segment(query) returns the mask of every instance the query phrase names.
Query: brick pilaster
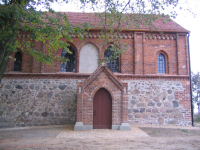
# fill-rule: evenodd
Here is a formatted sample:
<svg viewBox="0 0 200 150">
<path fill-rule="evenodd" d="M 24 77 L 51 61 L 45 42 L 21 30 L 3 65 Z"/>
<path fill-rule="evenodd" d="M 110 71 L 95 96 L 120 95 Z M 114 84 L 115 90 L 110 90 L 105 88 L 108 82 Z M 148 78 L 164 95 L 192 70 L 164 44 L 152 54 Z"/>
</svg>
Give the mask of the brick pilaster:
<svg viewBox="0 0 200 150">
<path fill-rule="evenodd" d="M 128 83 L 123 83 L 123 92 L 122 107 L 122 123 L 128 123 Z"/>
<path fill-rule="evenodd" d="M 82 122 L 83 120 L 83 116 L 82 118 L 83 112 L 83 108 L 82 104 L 83 106 L 82 97 L 82 82 L 78 82 L 77 85 L 77 122 Z"/>
<path fill-rule="evenodd" d="M 144 46 L 143 42 L 144 36 L 143 32 L 135 32 L 134 35 L 134 42 L 135 58 L 135 74 L 144 74 Z"/>
<path fill-rule="evenodd" d="M 178 56 L 177 54 L 178 59 L 177 57 L 178 63 L 178 74 L 181 75 L 185 75 L 189 74 L 188 71 L 188 55 L 187 51 L 188 53 L 187 40 L 187 35 L 185 34 L 177 34 L 177 52 Z"/>
</svg>

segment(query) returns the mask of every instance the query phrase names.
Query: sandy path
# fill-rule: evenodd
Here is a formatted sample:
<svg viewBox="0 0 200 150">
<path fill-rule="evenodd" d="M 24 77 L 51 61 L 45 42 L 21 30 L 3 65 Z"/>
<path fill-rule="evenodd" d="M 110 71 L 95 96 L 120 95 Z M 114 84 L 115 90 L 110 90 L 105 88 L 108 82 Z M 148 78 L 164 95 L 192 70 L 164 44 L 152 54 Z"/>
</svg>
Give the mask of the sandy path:
<svg viewBox="0 0 200 150">
<path fill-rule="evenodd" d="M 137 127 L 131 128 L 134 130 L 125 132 L 119 131 L 105 130 L 89 131 L 84 132 L 82 131 L 74 132 L 69 128 L 74 128 L 69 126 L 60 128 L 51 127 L 43 129 L 42 128 L 34 129 L 19 130 L 11 131 L 13 130 L 5 131 L 0 131 L 0 149 L 26 149 L 30 150 L 35 149 L 82 149 L 117 149 L 143 149 L 141 150 L 158 149 L 186 150 L 191 149 L 200 150 L 200 128 L 180 128 L 174 127 L 172 128 L 140 126 L 138 129 Z M 138 134 L 140 136 L 135 136 Z"/>
</svg>

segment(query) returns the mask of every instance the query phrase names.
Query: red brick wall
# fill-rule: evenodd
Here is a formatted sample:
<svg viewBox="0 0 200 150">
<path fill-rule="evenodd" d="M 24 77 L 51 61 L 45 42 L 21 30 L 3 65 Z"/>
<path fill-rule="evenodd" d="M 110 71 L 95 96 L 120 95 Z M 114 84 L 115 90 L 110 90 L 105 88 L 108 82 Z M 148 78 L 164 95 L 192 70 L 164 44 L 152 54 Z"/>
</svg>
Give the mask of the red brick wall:
<svg viewBox="0 0 200 150">
<path fill-rule="evenodd" d="M 124 123 L 128 123 L 128 84 L 124 83 L 121 83 L 117 77 L 108 69 L 104 66 L 100 66 L 97 70 L 93 72 L 91 76 L 86 79 L 82 84 L 82 82 L 78 82 L 78 86 L 77 91 L 78 95 L 77 96 L 77 122 L 83 122 L 85 126 L 86 125 L 93 125 L 93 100 L 96 93 L 99 89 L 103 88 L 107 90 L 110 93 L 112 101 L 112 125 L 119 125 L 123 122 Z M 123 89 L 126 88 L 126 90 Z"/>
<path fill-rule="evenodd" d="M 144 42 L 144 74 L 155 74 L 158 72 L 157 69 L 157 58 L 160 53 L 162 53 L 165 57 L 166 65 L 166 73 L 176 75 L 178 70 L 177 69 L 177 61 L 176 44 L 176 40 L 166 39 L 145 39 Z"/>
<path fill-rule="evenodd" d="M 177 45 L 178 61 L 178 74 L 182 75 L 186 75 L 189 74 L 188 56 L 188 49 L 187 38 L 186 34 L 177 34 Z"/>
<path fill-rule="evenodd" d="M 34 59 L 33 60 L 32 69 L 32 73 L 41 73 L 41 66 L 42 66 L 41 62 L 39 62 Z M 34 47 L 37 51 L 41 51 L 42 53 L 43 49 L 43 42 L 39 41 L 41 42 L 38 42 L 34 41 Z"/>
<path fill-rule="evenodd" d="M 135 33 L 134 34 L 134 50 L 135 54 L 134 52 L 135 59 L 134 66 L 135 70 L 135 74 L 144 74 L 144 42 L 143 44 L 144 37 L 144 33 L 142 32 L 137 32 Z"/>
<path fill-rule="evenodd" d="M 19 49 L 19 53 L 20 51 L 22 55 L 21 72 L 26 73 L 32 73 L 32 70 L 33 60 L 32 56 L 28 55 L 28 54 L 21 51 Z M 12 57 L 9 61 L 8 65 L 5 72 L 9 72 L 14 70 L 14 60 L 16 52 L 13 52 Z"/>
<path fill-rule="evenodd" d="M 189 75 L 188 53 L 187 42 L 187 38 L 186 34 L 165 33 L 163 34 L 157 33 L 139 32 L 131 33 L 133 32 L 122 33 L 125 35 L 133 35 L 131 36 L 123 36 L 120 42 L 128 44 L 127 49 L 120 57 L 119 63 L 120 73 L 127 74 L 136 74 L 140 75 L 153 74 L 157 74 L 157 57 L 159 53 L 164 54 L 166 61 L 166 74 L 177 75 Z M 56 61 L 50 66 L 36 61 L 30 56 L 23 52 L 22 53 L 22 72 L 27 73 L 54 73 L 59 72 L 60 68 L 60 62 Z M 83 41 L 76 37 L 73 38 L 73 42 L 69 44 L 75 49 L 76 57 L 76 61 L 75 72 L 79 72 L 79 61 L 80 51 L 83 46 L 87 43 L 91 43 L 95 45 L 99 51 L 99 55 L 100 59 L 103 58 L 105 49 L 110 45 L 108 43 L 107 46 L 103 46 L 95 36 L 98 32 L 91 32 L 93 35 L 93 37 L 88 37 Z M 38 42 L 34 42 L 36 50 L 46 52 L 46 43 Z M 10 59 L 6 72 L 13 71 L 13 59 Z M 60 56 L 62 49 L 57 50 L 59 51 L 55 51 L 55 55 Z M 63 38 L 63 41 L 67 42 L 67 40 Z M 14 57 L 14 52 L 12 56 Z"/>
</svg>

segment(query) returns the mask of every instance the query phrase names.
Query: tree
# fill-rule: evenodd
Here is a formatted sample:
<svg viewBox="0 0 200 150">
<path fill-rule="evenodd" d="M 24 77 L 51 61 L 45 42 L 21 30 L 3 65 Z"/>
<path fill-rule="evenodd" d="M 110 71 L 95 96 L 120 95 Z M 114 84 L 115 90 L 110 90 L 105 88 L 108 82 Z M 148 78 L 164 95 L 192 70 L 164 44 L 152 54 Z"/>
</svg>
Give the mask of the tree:
<svg viewBox="0 0 200 150">
<path fill-rule="evenodd" d="M 37 60 L 47 64 L 51 64 L 54 59 L 61 59 L 61 58 L 53 56 L 53 51 L 64 47 L 66 51 L 70 53 L 68 48 L 68 44 L 59 39 L 63 37 L 70 41 L 71 41 L 71 34 L 77 34 L 83 39 L 83 34 L 85 34 L 88 28 L 87 24 L 76 25 L 72 26 L 69 22 L 65 14 L 57 13 L 50 9 L 50 4 L 51 0 L 47 1 L 39 0 L 40 1 L 28 0 L 2 0 L 0 4 L 0 49 L 0 80 L 4 72 L 8 63 L 8 61 L 11 56 L 12 52 L 16 52 L 18 48 L 19 49 L 27 53 L 32 56 Z M 47 47 L 47 53 L 37 52 L 34 47 L 34 41 L 41 41 L 44 43 L 48 43 L 46 49 Z M 42 6 L 46 9 L 49 11 L 37 11 L 37 6 Z M 30 35 L 26 41 L 23 35 L 24 32 L 28 32 Z M 62 61 L 66 61 L 63 57 Z"/>
<path fill-rule="evenodd" d="M 0 82 L 12 53 L 17 51 L 18 48 L 32 56 L 37 60 L 50 65 L 55 60 L 68 61 L 65 59 L 53 55 L 54 51 L 60 48 L 65 48 L 66 52 L 70 52 L 68 48 L 68 44 L 62 41 L 61 38 L 63 37 L 70 41 L 72 40 L 71 34 L 77 34 L 82 40 L 89 29 L 90 25 L 86 23 L 77 25 L 72 25 L 65 14 L 56 12 L 52 9 L 53 3 L 68 3 L 71 1 L 61 0 L 0 0 L 0 72 Z M 152 22 L 160 17 L 164 17 L 165 21 L 169 21 L 169 16 L 174 18 L 177 14 L 177 8 L 184 10 L 192 10 L 184 5 L 188 1 L 180 1 L 185 2 L 183 6 L 178 0 L 152 0 L 148 1 L 144 0 L 126 0 L 122 1 L 116 0 L 105 0 L 101 1 L 95 0 L 78 0 L 76 1 L 72 1 L 73 4 L 79 3 L 82 8 L 89 9 L 100 13 L 96 13 L 96 17 L 98 17 L 100 21 L 99 28 L 102 29 L 99 38 L 103 44 L 102 46 L 109 42 L 113 43 L 112 49 L 116 54 L 120 54 L 126 49 L 126 45 L 122 45 L 120 42 L 120 33 L 124 27 L 135 26 L 133 27 L 138 28 L 142 25 L 146 25 L 150 26 Z M 42 41 L 43 43 L 47 43 L 47 52 L 45 53 L 36 51 L 34 47 L 34 41 Z M 27 41 L 24 39 L 23 34 L 25 32 L 30 34 Z M 115 41 L 110 41 L 110 36 L 115 36 Z M 163 15 L 167 12 L 167 16 Z M 133 15 L 134 12 L 138 15 Z M 39 11 L 38 8 L 42 8 Z M 40 11 L 45 10 L 47 11 Z"/>
<path fill-rule="evenodd" d="M 198 116 L 200 116 L 200 73 L 199 72 L 195 74 L 193 72 L 191 76 L 192 76 L 191 78 L 192 84 L 191 82 L 192 90 L 192 97 L 193 103 L 195 103 L 198 107 Z"/>
</svg>

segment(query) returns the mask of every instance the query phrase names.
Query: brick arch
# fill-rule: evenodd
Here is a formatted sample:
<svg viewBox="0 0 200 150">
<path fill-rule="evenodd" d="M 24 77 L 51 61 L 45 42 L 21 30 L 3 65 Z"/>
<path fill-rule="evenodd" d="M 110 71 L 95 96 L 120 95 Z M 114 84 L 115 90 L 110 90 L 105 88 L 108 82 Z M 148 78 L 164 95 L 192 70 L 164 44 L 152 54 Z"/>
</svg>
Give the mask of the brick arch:
<svg viewBox="0 0 200 150">
<path fill-rule="evenodd" d="M 100 48 L 96 45 L 98 44 L 93 43 L 95 42 L 88 41 L 84 43 L 84 45 L 81 45 L 79 52 L 79 56 L 80 54 L 80 52 L 85 45 L 87 44 L 93 44 L 97 49 L 100 57 Z"/>
<path fill-rule="evenodd" d="M 103 47 L 103 49 L 101 53 L 100 59 L 103 59 L 104 58 L 104 54 L 107 48 L 113 44 L 113 42 L 111 42 L 107 44 Z M 119 62 L 118 67 L 118 73 L 122 72 L 121 71 L 121 55 L 119 55 L 118 60 L 118 64 Z"/>
<path fill-rule="evenodd" d="M 156 73 L 158 73 L 157 59 L 158 55 L 161 54 L 165 57 L 165 64 L 166 74 L 169 74 L 169 63 L 167 51 L 166 53 L 164 50 L 161 50 L 157 52 L 156 55 L 156 60 L 155 58 L 156 62 Z"/>
<path fill-rule="evenodd" d="M 20 52 L 22 56 L 21 69 L 21 73 L 23 70 L 23 64 L 24 60 L 23 62 L 24 54 L 21 50 L 17 48 L 17 51 L 12 53 L 12 56 L 11 61 L 12 65 L 10 65 L 11 67 L 10 66 L 10 71 L 14 71 L 14 62 L 15 56 L 17 52 Z"/>
<path fill-rule="evenodd" d="M 69 45 L 70 46 L 74 49 L 75 53 L 75 72 L 78 72 L 79 67 L 78 63 L 79 65 L 79 55 L 77 47 L 72 43 L 71 42 L 67 42 Z M 60 61 L 57 61 L 57 70 L 59 73 L 60 69 Z M 57 55 L 60 56 L 61 56 L 61 51 L 62 53 L 63 48 L 60 48 L 58 51 Z"/>
<path fill-rule="evenodd" d="M 102 47 L 101 56 L 102 56 L 101 59 L 104 58 L 104 53 L 107 48 L 113 44 L 113 42 L 111 42 Z"/>
<path fill-rule="evenodd" d="M 157 57 L 159 54 L 163 54 L 164 55 L 166 59 L 168 59 L 168 55 L 166 51 L 164 50 L 159 50 L 157 53 Z"/>
<path fill-rule="evenodd" d="M 65 42 L 67 43 L 71 46 L 72 46 L 75 51 L 76 56 L 78 54 L 78 50 L 76 46 L 72 43 L 70 42 Z M 58 48 L 58 53 L 56 53 L 60 56 L 63 49 L 64 48 L 60 48 L 59 50 Z"/>
<path fill-rule="evenodd" d="M 112 102 L 114 100 L 114 96 L 112 92 L 109 88 L 110 87 L 104 86 L 97 86 L 93 91 L 91 94 L 91 98 L 93 102 L 93 100 L 95 95 L 98 90 L 102 88 L 106 89 L 110 94 L 111 96 Z"/>
</svg>

